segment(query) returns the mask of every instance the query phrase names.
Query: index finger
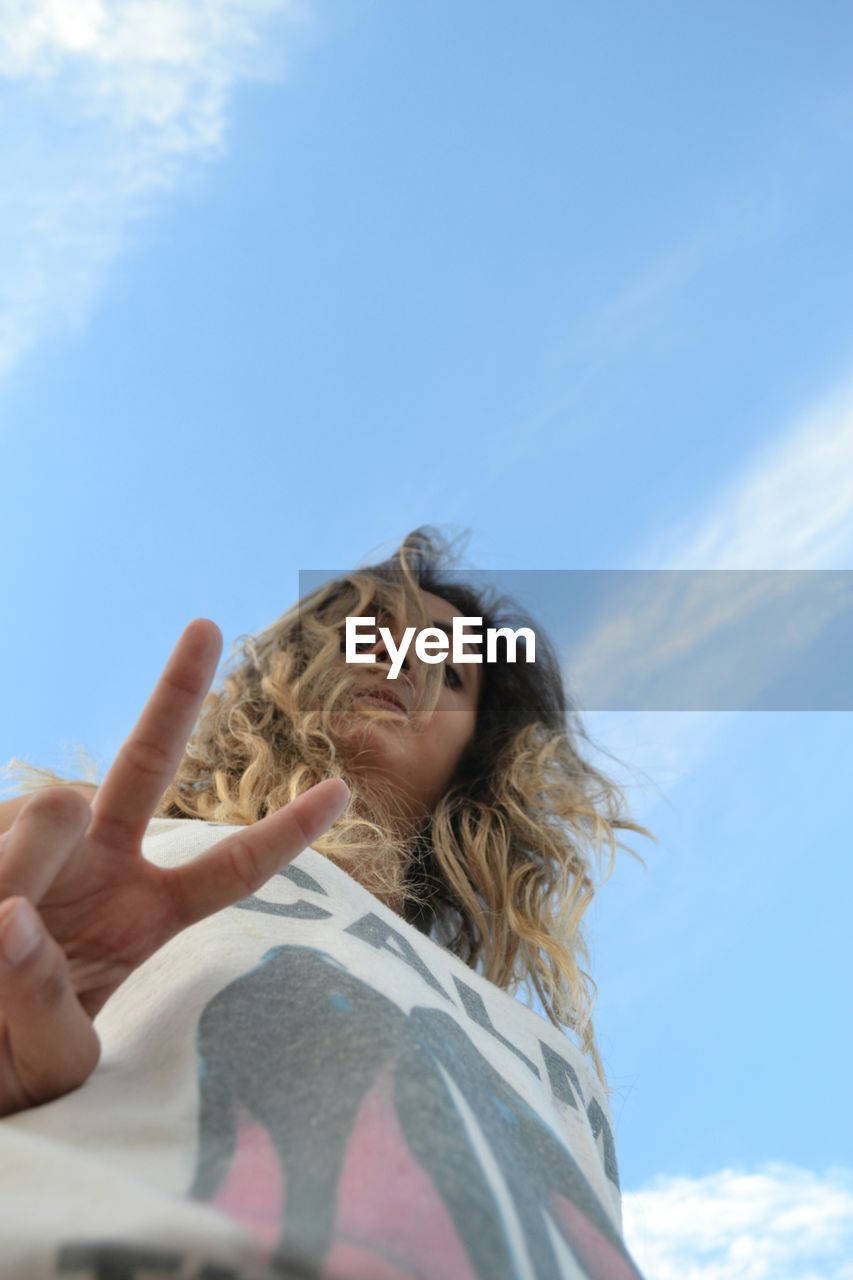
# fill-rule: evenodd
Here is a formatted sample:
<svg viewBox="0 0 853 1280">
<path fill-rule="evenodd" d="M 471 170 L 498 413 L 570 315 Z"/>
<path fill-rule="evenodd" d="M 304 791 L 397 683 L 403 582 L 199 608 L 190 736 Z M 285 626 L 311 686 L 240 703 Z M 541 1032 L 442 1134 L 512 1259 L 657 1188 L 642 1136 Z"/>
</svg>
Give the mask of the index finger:
<svg viewBox="0 0 853 1280">
<path fill-rule="evenodd" d="M 134 728 L 123 744 L 92 803 L 92 821 L 88 834 L 91 839 L 106 836 L 111 845 L 139 847 L 152 813 L 179 765 L 205 696 L 213 678 L 222 648 L 222 633 L 213 621 L 204 618 L 191 621 L 181 635 Z"/>
</svg>

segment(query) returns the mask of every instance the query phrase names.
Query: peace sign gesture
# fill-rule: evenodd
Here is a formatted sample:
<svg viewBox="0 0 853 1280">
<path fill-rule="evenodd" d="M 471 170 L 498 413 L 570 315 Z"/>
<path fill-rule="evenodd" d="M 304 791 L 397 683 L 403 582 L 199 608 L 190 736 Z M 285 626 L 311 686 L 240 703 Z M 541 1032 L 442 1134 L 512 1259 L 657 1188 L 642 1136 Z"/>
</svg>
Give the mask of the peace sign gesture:
<svg viewBox="0 0 853 1280">
<path fill-rule="evenodd" d="M 0 838 L 0 1117 L 52 1099 L 77 1088 L 96 1067 L 101 1048 L 91 1021 L 120 984 L 141 963 L 183 929 L 253 893 L 331 825 L 346 807 L 350 792 L 342 779 L 326 779 L 280 810 L 225 837 L 186 866 L 163 870 L 142 857 L 142 841 L 152 814 L 177 769 L 220 658 L 223 637 L 213 622 L 197 618 L 185 628 L 140 716 L 91 803 L 71 788 L 54 787 L 35 793 L 18 812 L 12 826 Z"/>
</svg>

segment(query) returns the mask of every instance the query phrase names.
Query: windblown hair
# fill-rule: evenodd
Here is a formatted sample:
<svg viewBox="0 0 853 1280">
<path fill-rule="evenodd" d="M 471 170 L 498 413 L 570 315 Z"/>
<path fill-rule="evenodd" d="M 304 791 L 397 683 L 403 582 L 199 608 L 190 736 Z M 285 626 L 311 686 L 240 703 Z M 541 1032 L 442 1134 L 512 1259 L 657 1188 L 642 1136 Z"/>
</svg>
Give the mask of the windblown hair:
<svg viewBox="0 0 853 1280">
<path fill-rule="evenodd" d="M 596 892 L 592 866 L 606 845 L 610 857 L 601 883 L 612 874 L 617 847 L 644 861 L 615 835 L 621 829 L 655 837 L 626 814 L 623 790 L 584 758 L 580 745 L 590 740 L 564 686 L 559 664 L 546 636 L 511 599 L 460 581 L 450 565 L 450 545 L 430 526 L 413 531 L 392 557 L 329 582 L 305 597 L 261 633 L 239 638 L 221 689 L 208 694 L 182 760 L 154 815 L 243 825 L 257 822 L 326 777 L 344 777 L 353 795 L 343 815 L 313 846 L 421 930 L 508 993 L 533 989 L 553 1026 L 570 1028 L 609 1092 L 591 1019 L 598 987 L 582 965 L 590 962 L 581 922 Z M 484 662 L 475 731 L 446 790 L 429 817 L 413 832 L 398 825 L 400 794 L 350 765 L 354 756 L 341 750 L 340 726 L 394 714 L 353 697 L 359 670 L 338 661 L 347 616 L 383 616 L 422 628 L 431 626 L 420 591 L 437 594 L 467 616 L 482 617 L 484 628 L 535 626 L 535 662 Z M 413 692 L 412 727 L 425 723 L 437 703 L 445 666 L 414 663 L 408 676 Z M 13 762 L 46 785 L 66 783 L 51 772 Z"/>
</svg>

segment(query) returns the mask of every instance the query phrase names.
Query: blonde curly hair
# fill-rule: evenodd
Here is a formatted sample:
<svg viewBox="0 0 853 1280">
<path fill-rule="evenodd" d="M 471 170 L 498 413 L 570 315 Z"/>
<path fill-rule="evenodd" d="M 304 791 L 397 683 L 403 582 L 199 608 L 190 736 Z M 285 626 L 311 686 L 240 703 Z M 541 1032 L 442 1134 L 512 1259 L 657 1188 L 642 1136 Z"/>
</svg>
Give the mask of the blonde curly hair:
<svg viewBox="0 0 853 1280">
<path fill-rule="evenodd" d="M 617 847 L 644 861 L 614 836 L 617 830 L 631 830 L 655 840 L 653 834 L 626 815 L 623 790 L 582 756 L 580 742 L 590 740 L 564 686 L 559 663 L 541 628 L 536 627 L 536 661 L 484 663 L 475 732 L 442 798 L 416 831 L 401 834 L 390 789 L 350 770 L 335 741 L 339 715 L 352 713 L 356 674 L 338 660 L 345 617 L 377 613 L 430 627 L 421 592 L 438 595 L 467 616 L 483 617 L 483 627 L 534 625 L 513 601 L 454 579 L 450 544 L 429 526 L 411 532 L 391 558 L 333 580 L 306 596 L 261 633 L 237 638 L 221 689 L 208 693 L 183 758 L 154 815 L 248 825 L 274 812 L 326 777 L 344 777 L 353 795 L 342 817 L 313 845 L 411 923 L 509 994 L 534 990 L 551 1024 L 573 1031 L 609 1094 L 591 1017 L 598 987 L 582 964 L 590 962 L 581 922 L 594 896 L 593 862 L 607 846 L 609 857 L 602 883 L 612 874 Z M 414 690 L 413 724 L 425 723 L 438 701 L 444 667 L 419 663 L 411 676 Z M 74 784 L 50 771 L 12 760 L 7 768 L 25 776 L 25 788 Z M 358 714 L 368 719 L 388 714 L 361 702 Z"/>
</svg>

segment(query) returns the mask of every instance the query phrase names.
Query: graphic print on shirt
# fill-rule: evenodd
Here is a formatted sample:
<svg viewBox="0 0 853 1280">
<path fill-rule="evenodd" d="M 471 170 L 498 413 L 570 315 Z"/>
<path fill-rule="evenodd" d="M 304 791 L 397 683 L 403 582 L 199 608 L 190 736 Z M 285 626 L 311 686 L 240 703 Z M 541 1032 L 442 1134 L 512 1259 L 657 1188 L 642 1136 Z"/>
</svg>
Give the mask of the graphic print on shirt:
<svg viewBox="0 0 853 1280">
<path fill-rule="evenodd" d="M 642 1280 L 593 1189 L 562 1140 L 490 1064 L 458 1021 L 442 1009 L 415 1006 L 409 1014 L 323 951 L 295 944 L 272 947 L 257 967 L 222 989 L 206 1006 L 198 1027 L 200 1104 L 197 1164 L 189 1196 L 213 1205 L 267 1242 L 269 1264 L 284 1274 L 306 1277 L 345 1276 L 370 1280 L 556 1280 Z"/>
</svg>

